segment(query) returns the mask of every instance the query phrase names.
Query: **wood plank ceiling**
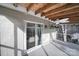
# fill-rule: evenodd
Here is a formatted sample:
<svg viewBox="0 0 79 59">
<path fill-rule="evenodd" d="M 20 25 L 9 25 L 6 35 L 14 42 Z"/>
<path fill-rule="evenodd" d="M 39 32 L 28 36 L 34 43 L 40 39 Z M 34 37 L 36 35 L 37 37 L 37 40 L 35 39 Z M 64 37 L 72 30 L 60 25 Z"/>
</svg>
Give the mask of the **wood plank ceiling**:
<svg viewBox="0 0 79 59">
<path fill-rule="evenodd" d="M 41 13 L 41 17 L 44 16 L 47 18 L 51 19 L 52 22 L 52 20 L 55 21 L 57 19 L 69 18 L 69 21 L 73 23 L 74 22 L 79 22 L 79 3 L 25 3 L 23 4 L 24 3 L 20 4 L 21 6 L 25 7 L 27 11 L 31 10 L 35 12 L 35 14 Z"/>
</svg>

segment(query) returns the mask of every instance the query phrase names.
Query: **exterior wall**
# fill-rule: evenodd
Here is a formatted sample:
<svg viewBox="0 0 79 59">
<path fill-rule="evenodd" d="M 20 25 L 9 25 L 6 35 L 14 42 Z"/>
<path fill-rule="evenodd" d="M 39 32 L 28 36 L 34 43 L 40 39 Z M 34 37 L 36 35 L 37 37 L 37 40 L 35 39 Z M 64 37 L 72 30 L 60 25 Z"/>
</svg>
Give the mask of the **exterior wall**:
<svg viewBox="0 0 79 59">
<path fill-rule="evenodd" d="M 0 42 L 1 48 L 1 55 L 6 56 L 6 55 L 9 56 L 18 55 L 18 54 L 21 55 L 22 54 L 23 46 L 23 38 L 24 24 L 23 26 L 24 22 L 23 24 L 20 22 L 23 22 L 18 19 L 16 21 L 16 18 L 12 18 L 14 17 L 6 14 L 0 14 L 0 19 L 1 25 L 0 23 L 1 35 L 1 40 L 0 38 L 1 44 Z M 4 12 L 3 10 L 2 12 Z M 7 11 L 6 10 L 6 12 L 7 12 Z M 18 51 L 19 51 L 19 52 L 18 53 Z M 20 53 L 21 54 L 19 54 L 19 53 Z"/>
<path fill-rule="evenodd" d="M 24 36 L 25 28 L 25 24 L 24 20 L 29 21 L 42 23 L 48 25 L 49 25 L 50 22 L 49 22 L 45 20 L 43 20 L 37 17 L 31 16 L 33 15 L 26 14 L 16 11 L 12 10 L 2 7 L 0 7 L 0 45 L 1 55 L 6 56 L 23 55 L 21 54 L 23 54 L 24 46 Z M 51 38 L 47 35 L 42 36 L 43 38 L 41 39 L 45 39 L 43 41 L 50 39 Z M 49 31 L 48 34 L 50 32 L 49 29 L 45 30 L 43 33 L 47 32 L 48 31 Z M 47 38 L 45 37 L 48 36 Z"/>
<path fill-rule="evenodd" d="M 48 28 L 44 30 L 42 35 L 42 39 L 44 44 L 53 40 L 57 40 L 56 39 L 57 35 L 56 37 L 57 33 L 56 29 L 53 28 L 51 29 Z"/>
</svg>

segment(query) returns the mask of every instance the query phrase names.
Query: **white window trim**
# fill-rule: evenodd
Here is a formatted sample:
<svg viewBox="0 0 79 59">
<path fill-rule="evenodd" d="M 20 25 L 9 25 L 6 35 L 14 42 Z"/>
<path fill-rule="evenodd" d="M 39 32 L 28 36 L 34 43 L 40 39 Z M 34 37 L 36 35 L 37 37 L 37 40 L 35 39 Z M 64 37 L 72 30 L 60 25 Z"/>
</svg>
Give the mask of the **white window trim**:
<svg viewBox="0 0 79 59">
<path fill-rule="evenodd" d="M 27 23 L 34 23 L 35 25 L 35 32 L 36 34 L 36 30 L 37 26 L 36 28 L 37 24 L 39 24 L 43 25 L 43 31 L 44 29 L 44 24 L 42 23 L 30 21 L 25 21 L 27 20 L 24 21 L 25 25 L 24 36 L 24 51 L 27 51 L 25 52 L 30 51 L 34 48 L 37 48 L 37 46 L 41 46 L 42 42 L 41 43 L 40 45 L 37 44 L 36 35 L 35 38 L 35 46 L 29 49 L 27 49 L 27 39 L 26 41 L 27 35 L 26 37 L 27 31 L 26 33 L 27 29 L 26 30 L 27 26 Z"/>
</svg>

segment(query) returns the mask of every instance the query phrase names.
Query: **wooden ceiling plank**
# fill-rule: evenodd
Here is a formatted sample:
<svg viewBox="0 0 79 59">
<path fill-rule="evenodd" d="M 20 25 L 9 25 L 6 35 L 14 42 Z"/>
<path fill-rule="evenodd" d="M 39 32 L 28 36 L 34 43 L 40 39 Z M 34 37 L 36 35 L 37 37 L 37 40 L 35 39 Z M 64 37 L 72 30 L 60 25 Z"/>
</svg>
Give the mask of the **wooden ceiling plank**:
<svg viewBox="0 0 79 59">
<path fill-rule="evenodd" d="M 45 10 L 56 4 L 57 3 L 48 3 L 41 8 L 36 11 L 36 14 L 41 13 L 45 12 L 43 11 Z"/>
<path fill-rule="evenodd" d="M 79 12 L 79 5 L 78 8 L 66 11 L 60 13 L 54 14 L 50 16 L 47 17 L 49 18 L 54 18 L 54 17 L 66 15 Z"/>
<path fill-rule="evenodd" d="M 70 16 L 68 21 L 71 21 L 68 23 L 73 23 L 71 22 L 75 23 L 73 22 L 79 22 L 79 17 L 75 16 Z M 51 20 L 52 22 L 52 20 L 55 21 L 56 21 L 56 18 L 55 18 Z M 60 18 L 62 19 L 66 18 L 64 17 L 65 18 Z"/>
<path fill-rule="evenodd" d="M 56 4 L 47 9 L 43 11 L 45 13 L 51 10 L 55 9 L 64 5 L 66 4 L 64 3 L 60 3 Z"/>
<path fill-rule="evenodd" d="M 34 11 L 34 12 L 39 9 L 43 7 L 45 4 L 46 3 L 35 3 L 31 6 L 33 7 L 30 7 L 30 10 Z"/>
<path fill-rule="evenodd" d="M 70 23 L 75 22 L 79 22 L 79 15 L 77 16 L 69 16 L 68 18 L 70 19 L 68 21 L 72 22 Z M 66 17 L 62 17 L 64 18 L 59 18 L 61 19 L 66 18 Z M 52 19 L 55 21 L 56 19 L 57 18 Z"/>
<path fill-rule="evenodd" d="M 64 5 L 59 8 L 54 9 L 49 11 L 45 13 L 43 13 L 43 15 L 47 15 L 58 11 L 63 9 L 69 7 L 69 6 L 64 7 L 66 6 Z M 66 3 L 66 5 L 67 5 L 67 4 Z"/>
<path fill-rule="evenodd" d="M 75 13 L 73 13 L 61 16 L 62 15 L 52 18 L 55 19 L 65 18 L 74 17 L 79 17 L 79 12 Z"/>
<path fill-rule="evenodd" d="M 28 12 L 33 5 L 33 3 L 31 3 L 27 6 L 26 7 L 26 8 Z"/>
<path fill-rule="evenodd" d="M 77 8 L 79 8 L 79 5 L 75 6 L 73 6 L 69 8 L 64 9 L 60 11 L 60 10 L 57 12 L 55 12 L 44 16 L 49 16 L 53 15 L 64 12 L 70 10 Z"/>
<path fill-rule="evenodd" d="M 35 12 L 39 10 L 39 9 L 45 7 L 43 6 L 47 5 L 47 3 L 42 3 L 42 4 L 38 6 L 40 7 L 36 10 L 35 11 Z"/>
<path fill-rule="evenodd" d="M 71 17 L 69 20 L 71 23 L 74 22 L 79 22 L 79 17 Z"/>
</svg>

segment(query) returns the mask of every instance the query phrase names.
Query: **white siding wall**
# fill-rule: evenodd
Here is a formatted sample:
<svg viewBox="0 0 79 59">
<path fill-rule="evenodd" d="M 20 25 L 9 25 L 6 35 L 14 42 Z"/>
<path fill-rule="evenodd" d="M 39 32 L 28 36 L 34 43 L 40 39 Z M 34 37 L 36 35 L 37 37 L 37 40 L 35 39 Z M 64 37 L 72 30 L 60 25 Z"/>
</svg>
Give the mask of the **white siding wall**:
<svg viewBox="0 0 79 59">
<path fill-rule="evenodd" d="M 57 32 L 56 31 L 53 27 L 52 29 L 44 29 L 42 36 L 42 41 L 44 44 L 51 41 L 51 40 L 56 39 Z"/>
<path fill-rule="evenodd" d="M 0 7 L 0 43 L 1 41 L 0 45 L 1 45 L 3 46 L 0 46 L 1 50 L 1 55 L 8 55 L 6 56 L 10 55 L 8 56 L 12 55 L 10 56 L 17 55 L 22 55 L 22 51 L 20 51 L 24 49 L 24 31 L 25 25 L 24 24 L 24 20 L 36 22 L 42 23 L 48 25 L 49 25 L 49 22 L 41 19 L 37 17 L 35 17 L 31 15 L 18 12 L 17 12 L 13 10 L 8 9 L 3 7 Z M 49 33 L 49 34 L 46 34 L 42 36 L 43 38 L 42 37 L 43 41 L 47 40 L 46 41 L 50 39 L 50 38 L 50 32 L 48 28 L 47 30 L 45 30 L 44 34 L 45 32 Z"/>
</svg>

